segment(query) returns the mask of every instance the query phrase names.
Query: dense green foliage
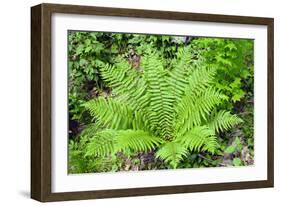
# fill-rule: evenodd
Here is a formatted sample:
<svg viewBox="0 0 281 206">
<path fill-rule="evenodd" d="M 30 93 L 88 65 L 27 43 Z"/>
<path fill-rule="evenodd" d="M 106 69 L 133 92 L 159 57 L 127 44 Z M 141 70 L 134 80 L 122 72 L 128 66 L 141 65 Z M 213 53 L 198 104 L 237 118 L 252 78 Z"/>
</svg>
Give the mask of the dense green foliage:
<svg viewBox="0 0 281 206">
<path fill-rule="evenodd" d="M 202 52 L 202 54 L 206 59 L 208 64 L 216 65 L 218 68 L 216 83 L 217 88 L 221 89 L 229 97 L 232 102 L 236 102 L 241 100 L 244 96 L 246 92 L 244 90 L 242 81 L 253 81 L 253 45 L 252 41 L 246 40 L 217 39 L 209 38 L 200 38 L 193 41 L 193 45 Z M 250 87 L 253 82 L 247 82 Z"/>
<path fill-rule="evenodd" d="M 91 32 L 70 32 L 69 37 L 69 105 L 70 119 L 69 172 L 74 173 L 175 168 L 203 167 L 232 165 L 236 166 L 253 164 L 253 42 L 249 40 L 239 40 L 208 38 L 193 38 L 165 36 L 128 34 L 118 34 Z M 244 128 L 239 125 L 243 121 Z"/>
</svg>

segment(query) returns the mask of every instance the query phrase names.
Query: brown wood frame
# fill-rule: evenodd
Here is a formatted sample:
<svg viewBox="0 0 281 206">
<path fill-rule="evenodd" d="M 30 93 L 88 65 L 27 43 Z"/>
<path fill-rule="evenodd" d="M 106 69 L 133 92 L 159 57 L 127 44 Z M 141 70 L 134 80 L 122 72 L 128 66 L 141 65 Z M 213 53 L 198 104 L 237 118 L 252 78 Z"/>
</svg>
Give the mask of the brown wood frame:
<svg viewBox="0 0 281 206">
<path fill-rule="evenodd" d="M 147 195 L 153 195 L 177 193 L 199 192 L 227 190 L 258 188 L 273 187 L 274 181 L 274 121 L 274 107 L 273 58 L 274 19 L 270 18 L 252 17 L 191 13 L 163 11 L 142 10 L 85 6 L 50 4 L 41 4 L 31 8 L 31 198 L 44 202 L 53 201 L 73 200 L 99 198 Z M 141 188 L 108 190 L 90 191 L 55 193 L 51 192 L 51 181 L 52 177 L 51 172 L 51 98 L 51 17 L 53 13 L 62 13 L 86 15 L 116 16 L 127 17 L 152 18 L 160 19 L 212 22 L 233 23 L 259 25 L 266 25 L 268 33 L 268 61 L 267 65 L 268 85 L 268 123 L 267 137 L 268 145 L 267 152 L 268 156 L 267 171 L 267 180 L 261 181 L 254 181 L 223 183 L 192 185 Z"/>
</svg>

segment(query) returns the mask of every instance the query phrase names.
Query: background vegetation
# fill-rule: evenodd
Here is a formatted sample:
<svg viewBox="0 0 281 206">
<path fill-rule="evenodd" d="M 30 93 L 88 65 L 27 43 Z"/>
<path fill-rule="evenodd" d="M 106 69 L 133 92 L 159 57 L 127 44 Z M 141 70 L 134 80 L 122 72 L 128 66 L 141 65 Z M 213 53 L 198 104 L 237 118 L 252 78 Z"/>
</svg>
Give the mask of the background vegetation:
<svg viewBox="0 0 281 206">
<path fill-rule="evenodd" d="M 101 72 L 102 65 L 116 63 L 116 59 L 122 57 L 138 71 L 143 57 L 153 50 L 157 50 L 161 58 L 165 60 L 164 64 L 169 65 L 180 50 L 188 47 L 191 55 L 203 57 L 206 63 L 218 68 L 214 80 L 216 88 L 226 95 L 227 99 L 220 104 L 220 109 L 227 110 L 243 119 L 243 124 L 219 133 L 219 145 L 214 154 L 204 151 L 194 151 L 184 157 L 178 164 L 178 168 L 212 167 L 221 166 L 237 166 L 250 165 L 254 163 L 253 115 L 253 40 L 231 39 L 207 38 L 153 35 L 128 34 L 93 32 L 74 32 L 69 32 L 68 56 L 69 70 L 69 173 L 101 172 L 114 171 L 164 169 L 171 168 L 171 165 L 156 157 L 155 151 L 141 152 L 127 154 L 123 152 L 113 155 L 102 157 L 87 155 L 87 149 L 95 132 L 95 119 L 85 107 L 85 103 L 92 99 L 102 97 L 106 98 L 112 96 L 112 90 L 102 77 Z"/>
</svg>

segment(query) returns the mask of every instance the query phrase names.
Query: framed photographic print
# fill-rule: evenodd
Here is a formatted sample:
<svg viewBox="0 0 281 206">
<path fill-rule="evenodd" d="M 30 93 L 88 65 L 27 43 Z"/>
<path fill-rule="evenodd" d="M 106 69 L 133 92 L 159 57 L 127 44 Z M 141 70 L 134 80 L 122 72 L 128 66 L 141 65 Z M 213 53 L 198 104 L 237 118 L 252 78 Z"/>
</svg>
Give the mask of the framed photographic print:
<svg viewBox="0 0 281 206">
<path fill-rule="evenodd" d="M 273 187 L 274 172 L 273 157 L 274 152 L 273 133 L 273 18 L 268 18 L 144 10 L 49 4 L 41 4 L 31 8 L 31 147 L 31 197 L 42 202 L 67 200 L 148 195 Z"/>
</svg>

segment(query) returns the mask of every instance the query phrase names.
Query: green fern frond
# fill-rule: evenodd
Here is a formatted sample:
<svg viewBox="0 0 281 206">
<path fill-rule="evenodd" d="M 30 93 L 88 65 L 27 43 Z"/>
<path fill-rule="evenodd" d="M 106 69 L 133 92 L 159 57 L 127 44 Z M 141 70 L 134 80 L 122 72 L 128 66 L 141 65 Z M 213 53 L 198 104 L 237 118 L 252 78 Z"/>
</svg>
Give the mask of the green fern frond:
<svg viewBox="0 0 281 206">
<path fill-rule="evenodd" d="M 134 69 L 132 67 L 126 60 L 122 59 L 118 59 L 117 63 L 113 65 L 106 64 L 100 67 L 100 71 L 103 78 L 110 88 L 111 87 L 113 90 L 113 94 L 118 98 L 127 103 L 133 110 L 145 108 L 148 104 L 147 96 L 144 95 L 146 90 L 146 84 L 142 79 L 140 74 Z"/>
<path fill-rule="evenodd" d="M 212 84 L 217 70 L 215 67 L 205 66 L 202 65 L 202 67 L 195 69 L 194 70 L 189 76 L 188 79 L 188 84 L 186 88 L 185 89 L 185 93 L 189 95 L 198 95 L 201 93 Z"/>
<path fill-rule="evenodd" d="M 85 108 L 90 112 L 91 116 L 95 117 L 97 121 L 97 123 L 109 129 L 128 129 L 132 128 L 133 120 L 133 112 L 131 108 L 123 103 L 120 102 L 110 98 L 99 97 L 98 99 L 93 100 L 89 101 L 84 104 Z"/>
<path fill-rule="evenodd" d="M 127 89 L 124 84 L 126 84 L 126 86 L 130 86 L 135 80 L 138 76 L 136 72 L 129 63 L 124 60 L 120 59 L 117 60 L 119 61 L 114 64 L 115 65 L 105 64 L 100 66 L 100 69 L 102 77 L 108 85 L 109 86 L 115 89 L 116 93 L 119 94 L 119 92 L 122 96 Z"/>
<path fill-rule="evenodd" d="M 147 86 L 147 95 L 150 100 L 149 108 L 146 111 L 146 116 L 148 120 L 151 127 L 151 131 L 155 131 L 155 134 L 160 136 L 165 139 L 168 139 L 172 137 L 173 106 L 173 97 L 170 93 L 166 75 L 168 74 L 164 70 L 163 65 L 160 58 L 156 55 L 146 56 L 142 59 L 142 64 L 144 68 L 144 76 Z"/>
<path fill-rule="evenodd" d="M 115 151 L 116 137 L 116 133 L 118 133 L 114 130 L 108 129 L 104 130 L 103 130 L 95 134 L 91 139 L 89 143 L 86 148 L 86 151 L 85 156 L 104 157 L 114 153 Z"/>
<path fill-rule="evenodd" d="M 214 131 L 218 132 L 226 130 L 238 124 L 243 122 L 243 120 L 236 115 L 234 115 L 227 111 L 226 111 L 223 110 L 218 112 L 208 125 L 210 125 L 208 126 L 214 130 Z"/>
<path fill-rule="evenodd" d="M 210 87 L 206 89 L 199 95 L 195 97 L 197 98 L 190 96 L 192 95 L 185 95 L 182 99 L 181 101 L 177 106 L 176 108 L 177 118 L 176 126 L 179 132 L 180 129 L 181 134 L 183 134 L 190 129 L 201 124 L 203 120 L 207 120 L 207 118 L 214 107 L 220 104 L 225 97 L 225 95 L 221 94 L 218 90 L 213 87 Z"/>
<path fill-rule="evenodd" d="M 94 136 L 94 134 L 96 134 L 100 129 L 98 124 L 92 123 L 90 124 L 88 124 L 86 128 L 82 130 L 81 134 L 80 135 L 81 137 L 85 136 L 90 137 Z"/>
<path fill-rule="evenodd" d="M 174 168 L 176 168 L 178 164 L 187 154 L 187 149 L 181 143 L 172 141 L 173 142 L 168 142 L 163 145 L 156 153 L 156 157 L 161 159 L 165 161 L 165 162 L 169 164 Z"/>
<path fill-rule="evenodd" d="M 171 92 L 173 95 L 175 99 L 175 101 L 179 101 L 184 93 L 188 82 L 186 77 L 191 73 L 193 69 L 191 65 L 191 54 L 188 47 L 180 50 L 176 53 L 177 58 L 172 61 L 172 63 L 171 67 L 172 67 L 171 71 L 169 71 L 169 76 L 168 81 L 169 85 L 171 88 Z"/>
<path fill-rule="evenodd" d="M 197 108 L 196 109 L 204 120 L 207 120 L 207 117 L 210 113 L 213 108 L 218 105 L 224 100 L 226 99 L 226 96 L 213 87 L 209 87 L 204 91 L 198 99 L 196 99 L 195 104 Z"/>
<path fill-rule="evenodd" d="M 134 116 L 132 124 L 132 128 L 135 130 L 139 130 L 150 131 L 150 128 L 148 124 L 149 122 L 147 121 L 143 112 L 135 110 L 133 114 Z"/>
<path fill-rule="evenodd" d="M 117 151 L 123 152 L 127 150 L 131 150 L 135 152 L 146 152 L 151 151 L 160 145 L 164 141 L 159 137 L 153 136 L 151 135 L 147 132 L 140 130 L 119 130 L 117 134 L 115 148 L 116 152 Z"/>
<path fill-rule="evenodd" d="M 149 133 L 141 130 L 116 130 L 106 129 L 95 134 L 93 138 L 91 139 L 89 144 L 87 148 L 86 156 L 99 156 L 103 157 L 120 152 L 125 152 L 129 151 L 138 152 L 147 152 L 151 151 L 156 148 L 163 143 L 162 139 L 158 137 L 150 135 Z"/>
<path fill-rule="evenodd" d="M 212 153 L 214 153 L 214 152 L 218 145 L 217 140 L 215 136 L 215 132 L 207 126 L 197 126 L 188 131 L 185 135 L 177 137 L 176 140 L 177 141 L 178 141 L 186 147 L 192 151 L 194 151 L 198 152 L 203 150 L 208 151 Z"/>
</svg>

